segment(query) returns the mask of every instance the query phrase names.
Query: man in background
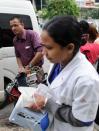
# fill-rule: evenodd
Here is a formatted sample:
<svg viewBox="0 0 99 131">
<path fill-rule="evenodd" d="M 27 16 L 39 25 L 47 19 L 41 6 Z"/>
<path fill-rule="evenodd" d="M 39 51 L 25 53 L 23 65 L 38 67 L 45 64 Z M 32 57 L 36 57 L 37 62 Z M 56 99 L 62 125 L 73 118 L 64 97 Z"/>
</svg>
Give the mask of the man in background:
<svg viewBox="0 0 99 131">
<path fill-rule="evenodd" d="M 10 20 L 10 24 L 12 32 L 15 34 L 14 40 L 13 41 L 15 49 L 15 53 L 17 61 L 18 67 L 18 69 L 19 73 L 24 72 L 26 72 L 27 73 L 32 66 L 39 66 L 41 67 L 43 63 L 42 49 L 41 42 L 39 35 L 37 34 L 38 33 L 32 30 L 28 30 L 24 29 L 24 24 L 21 18 L 17 16 L 16 16 L 14 17 Z"/>
<path fill-rule="evenodd" d="M 30 73 L 31 69 L 33 66 L 37 66 L 42 67 L 43 61 L 42 49 L 41 42 L 39 35 L 35 31 L 31 30 L 27 30 L 24 28 L 24 24 L 21 18 L 17 16 L 15 16 L 10 20 L 10 24 L 12 32 L 16 35 L 15 36 L 13 40 L 14 45 L 15 49 L 15 53 L 18 66 L 18 72 L 21 73 L 23 72 L 27 74 Z M 4 108 L 4 107 L 10 103 L 14 102 L 13 101 L 9 95 L 5 92 L 5 97 L 4 101 L 2 101 L 0 105 L 0 109 Z M 23 81 L 22 79 L 21 81 Z"/>
</svg>

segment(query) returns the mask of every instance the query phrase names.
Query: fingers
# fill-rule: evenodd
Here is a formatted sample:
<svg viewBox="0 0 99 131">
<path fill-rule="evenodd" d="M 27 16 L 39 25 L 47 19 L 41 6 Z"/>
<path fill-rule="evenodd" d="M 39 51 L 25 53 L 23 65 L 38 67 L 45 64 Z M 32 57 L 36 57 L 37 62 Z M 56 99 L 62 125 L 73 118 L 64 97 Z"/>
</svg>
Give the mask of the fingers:
<svg viewBox="0 0 99 131">
<path fill-rule="evenodd" d="M 40 107 L 36 104 L 28 104 L 24 107 L 26 107 L 35 111 L 41 111 L 41 107 Z"/>
<path fill-rule="evenodd" d="M 27 107 L 32 109 L 35 110 L 41 110 L 44 106 L 45 102 L 45 98 L 42 96 L 36 93 L 35 94 L 34 93 L 32 97 L 33 99 L 33 103 L 30 104 L 30 102 L 27 106 L 26 104 Z"/>
<path fill-rule="evenodd" d="M 27 66 L 25 66 L 25 72 L 26 74 L 30 74 L 31 72 L 30 68 Z"/>
<path fill-rule="evenodd" d="M 20 67 L 18 70 L 19 73 L 25 72 L 25 71 L 24 67 Z"/>
</svg>

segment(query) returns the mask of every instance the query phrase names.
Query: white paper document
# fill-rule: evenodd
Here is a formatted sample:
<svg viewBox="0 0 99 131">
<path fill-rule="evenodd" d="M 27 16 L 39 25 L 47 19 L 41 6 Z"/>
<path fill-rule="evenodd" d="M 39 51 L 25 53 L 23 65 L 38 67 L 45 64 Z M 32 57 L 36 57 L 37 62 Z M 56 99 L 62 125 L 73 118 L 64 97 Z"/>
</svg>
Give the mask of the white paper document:
<svg viewBox="0 0 99 131">
<path fill-rule="evenodd" d="M 17 124 L 25 128 L 29 128 L 33 130 L 34 131 L 41 131 L 41 127 L 40 124 L 41 118 L 42 120 L 44 116 L 45 115 L 39 112 L 35 112 L 31 111 L 27 108 L 20 108 L 15 112 L 14 117 L 12 116 L 10 116 L 9 120 L 13 123 Z"/>
<path fill-rule="evenodd" d="M 25 106 L 27 105 L 27 104 L 31 102 L 33 103 L 33 97 L 31 97 L 36 90 L 36 89 L 31 88 L 33 87 L 27 87 L 23 88 L 22 86 L 22 88 L 20 87 L 19 89 L 21 92 L 22 93 L 18 100 L 18 101 L 15 106 L 9 118 L 9 121 L 13 123 L 17 124 L 25 128 L 28 128 L 33 130 L 34 131 L 42 131 L 40 124 L 40 122 L 44 117 L 46 115 L 46 111 L 44 109 L 42 112 L 38 112 L 31 110 Z"/>
</svg>

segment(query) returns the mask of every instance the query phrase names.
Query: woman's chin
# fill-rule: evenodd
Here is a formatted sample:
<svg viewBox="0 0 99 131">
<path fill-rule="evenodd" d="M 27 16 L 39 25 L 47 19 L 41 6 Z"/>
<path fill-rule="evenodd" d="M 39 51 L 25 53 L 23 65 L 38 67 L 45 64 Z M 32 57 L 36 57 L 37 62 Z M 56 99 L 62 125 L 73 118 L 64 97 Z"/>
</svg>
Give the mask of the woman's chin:
<svg viewBox="0 0 99 131">
<path fill-rule="evenodd" d="M 54 63 L 52 59 L 48 58 L 47 59 L 52 63 Z"/>
<path fill-rule="evenodd" d="M 49 59 L 48 60 L 52 63 L 58 63 L 54 61 L 55 60 Z"/>
</svg>

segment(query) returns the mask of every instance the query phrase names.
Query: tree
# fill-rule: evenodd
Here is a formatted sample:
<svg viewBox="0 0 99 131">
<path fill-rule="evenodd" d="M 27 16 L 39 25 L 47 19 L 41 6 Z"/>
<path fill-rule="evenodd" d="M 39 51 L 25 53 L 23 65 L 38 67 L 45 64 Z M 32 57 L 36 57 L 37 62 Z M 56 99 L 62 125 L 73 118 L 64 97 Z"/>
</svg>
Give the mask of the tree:
<svg viewBox="0 0 99 131">
<path fill-rule="evenodd" d="M 99 8 L 81 8 L 80 13 L 81 11 L 80 16 L 81 14 L 81 18 L 86 19 L 89 17 L 92 17 L 94 19 L 99 19 Z"/>
<path fill-rule="evenodd" d="M 46 8 L 43 8 L 42 11 L 38 12 L 42 14 L 39 14 L 44 18 L 48 18 L 49 19 L 56 15 L 69 15 L 78 16 L 79 14 L 79 7 L 77 7 L 75 0 L 46 0 L 46 6 L 47 4 Z"/>
</svg>

